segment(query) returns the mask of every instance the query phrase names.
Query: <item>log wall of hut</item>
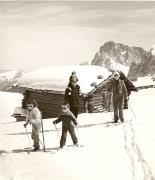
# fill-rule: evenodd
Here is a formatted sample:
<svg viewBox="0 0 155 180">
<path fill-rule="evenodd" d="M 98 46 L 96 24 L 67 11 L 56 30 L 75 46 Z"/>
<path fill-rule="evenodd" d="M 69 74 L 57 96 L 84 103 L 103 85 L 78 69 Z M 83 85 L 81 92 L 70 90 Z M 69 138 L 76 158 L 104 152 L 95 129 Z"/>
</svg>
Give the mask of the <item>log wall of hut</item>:
<svg viewBox="0 0 155 180">
<path fill-rule="evenodd" d="M 42 112 L 43 118 L 55 118 L 59 115 L 60 111 L 60 109 L 61 105 L 64 100 L 64 94 L 60 93 L 61 94 L 57 93 L 46 92 L 36 91 L 31 91 L 31 96 L 35 99 L 36 99 L 37 102 L 39 106 L 40 111 Z M 80 103 L 79 112 L 82 113 L 86 112 L 86 108 L 85 103 L 86 103 L 85 98 L 81 97 L 80 99 Z"/>
<path fill-rule="evenodd" d="M 96 92 L 95 90 L 91 95 L 90 94 L 87 100 L 88 102 L 88 112 L 93 113 L 98 112 L 102 112 L 108 110 L 106 111 L 111 111 L 111 96 L 107 90 L 105 89 L 107 88 L 102 87 L 97 89 L 96 88 Z"/>
</svg>

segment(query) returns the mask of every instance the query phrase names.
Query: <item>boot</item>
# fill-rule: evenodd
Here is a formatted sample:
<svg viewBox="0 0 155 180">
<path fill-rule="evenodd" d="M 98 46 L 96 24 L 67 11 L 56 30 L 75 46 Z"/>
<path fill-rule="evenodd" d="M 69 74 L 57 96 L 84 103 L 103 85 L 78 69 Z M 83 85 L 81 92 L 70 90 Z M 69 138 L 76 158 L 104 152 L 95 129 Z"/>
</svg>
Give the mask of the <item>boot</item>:
<svg viewBox="0 0 155 180">
<path fill-rule="evenodd" d="M 77 143 L 73 145 L 76 147 L 78 147 L 80 145 Z"/>
<path fill-rule="evenodd" d="M 33 151 L 37 151 L 40 150 L 40 147 L 34 147 Z"/>
<path fill-rule="evenodd" d="M 124 119 L 121 119 L 122 124 L 124 121 Z"/>
</svg>

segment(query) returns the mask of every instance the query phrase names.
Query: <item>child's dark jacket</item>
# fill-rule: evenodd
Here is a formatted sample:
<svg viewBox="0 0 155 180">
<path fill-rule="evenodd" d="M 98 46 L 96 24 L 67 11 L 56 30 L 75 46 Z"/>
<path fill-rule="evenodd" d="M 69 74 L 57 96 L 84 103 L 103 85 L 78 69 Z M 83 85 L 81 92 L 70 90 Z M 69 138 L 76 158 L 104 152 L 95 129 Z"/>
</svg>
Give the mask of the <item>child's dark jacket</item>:
<svg viewBox="0 0 155 180">
<path fill-rule="evenodd" d="M 55 125 L 56 124 L 62 121 L 62 127 L 68 127 L 73 126 L 78 124 L 75 117 L 72 112 L 68 109 L 67 112 L 63 113 L 65 112 L 61 112 L 57 120 L 54 121 Z"/>
</svg>

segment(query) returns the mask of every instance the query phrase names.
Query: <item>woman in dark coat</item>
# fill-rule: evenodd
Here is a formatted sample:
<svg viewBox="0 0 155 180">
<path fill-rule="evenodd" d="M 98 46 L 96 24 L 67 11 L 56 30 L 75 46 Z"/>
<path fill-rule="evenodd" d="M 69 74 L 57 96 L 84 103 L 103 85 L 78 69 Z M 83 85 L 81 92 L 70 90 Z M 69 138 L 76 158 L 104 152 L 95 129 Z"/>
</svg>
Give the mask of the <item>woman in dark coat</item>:
<svg viewBox="0 0 155 180">
<path fill-rule="evenodd" d="M 70 80 L 69 84 L 65 91 L 65 102 L 69 104 L 71 112 L 73 113 L 76 118 L 77 118 L 79 110 L 79 98 L 82 94 L 80 88 L 79 84 L 78 86 L 77 83 L 77 78 L 73 77 Z"/>
</svg>

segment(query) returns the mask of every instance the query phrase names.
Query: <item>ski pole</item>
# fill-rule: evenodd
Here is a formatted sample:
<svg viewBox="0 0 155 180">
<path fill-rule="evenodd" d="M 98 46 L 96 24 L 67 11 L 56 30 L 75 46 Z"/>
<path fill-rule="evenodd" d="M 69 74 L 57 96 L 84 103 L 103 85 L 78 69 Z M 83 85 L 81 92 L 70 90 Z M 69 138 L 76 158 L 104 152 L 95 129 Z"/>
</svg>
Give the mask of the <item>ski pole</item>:
<svg viewBox="0 0 155 180">
<path fill-rule="evenodd" d="M 29 135 L 28 134 L 27 128 L 25 126 L 26 133 L 28 138 L 29 144 L 31 147 L 32 147 Z"/>
<path fill-rule="evenodd" d="M 43 123 L 42 118 L 41 116 L 41 121 L 42 129 L 42 133 L 43 143 L 43 147 L 45 153 L 45 145 L 44 134 Z"/>
<path fill-rule="evenodd" d="M 78 136 L 78 140 L 82 145 L 81 140 L 79 132 L 79 129 L 77 125 L 76 127 Z"/>
<path fill-rule="evenodd" d="M 60 141 L 60 136 L 57 129 L 56 125 L 54 124 L 57 134 L 59 138 Z"/>
</svg>

